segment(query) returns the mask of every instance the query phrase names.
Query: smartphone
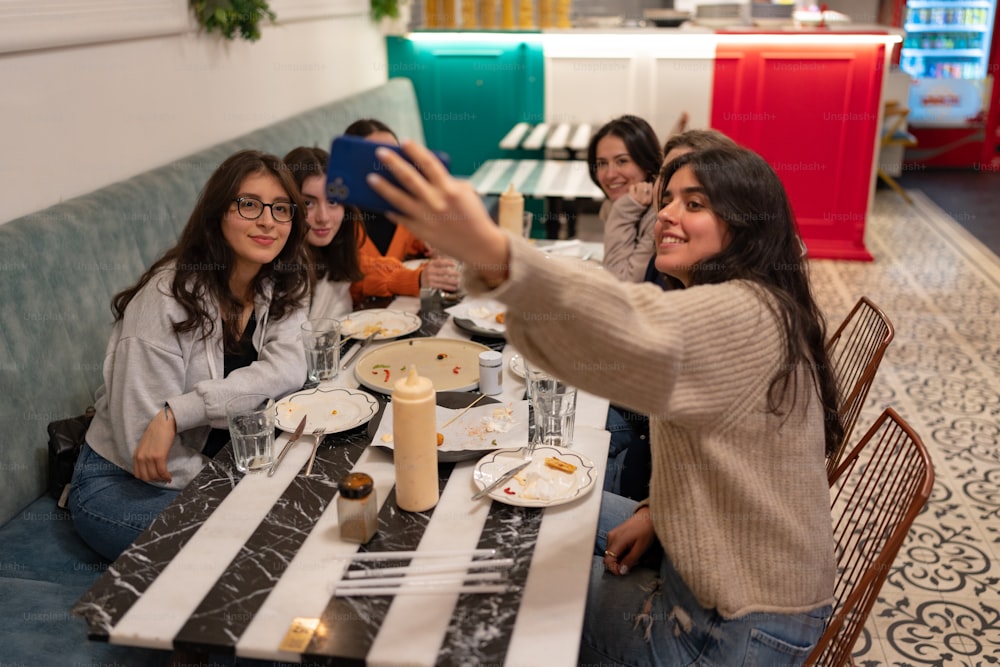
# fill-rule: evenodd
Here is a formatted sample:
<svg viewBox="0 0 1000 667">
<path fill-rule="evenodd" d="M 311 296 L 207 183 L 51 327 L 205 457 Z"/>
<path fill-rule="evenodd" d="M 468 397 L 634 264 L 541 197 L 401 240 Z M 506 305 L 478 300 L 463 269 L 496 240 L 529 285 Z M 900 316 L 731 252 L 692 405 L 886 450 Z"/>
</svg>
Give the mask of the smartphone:
<svg viewBox="0 0 1000 667">
<path fill-rule="evenodd" d="M 357 207 L 361 209 L 383 213 L 396 210 L 392 205 L 370 188 L 367 182 L 367 174 L 374 172 L 394 184 L 399 185 L 398 181 L 375 155 L 375 150 L 381 146 L 395 151 L 412 164 L 412 160 L 404 154 L 399 146 L 374 142 L 356 136 L 342 135 L 334 138 L 330 150 L 327 175 L 327 196 L 329 201 Z M 448 169 L 450 160 L 446 154 L 439 152 L 434 153 Z"/>
</svg>

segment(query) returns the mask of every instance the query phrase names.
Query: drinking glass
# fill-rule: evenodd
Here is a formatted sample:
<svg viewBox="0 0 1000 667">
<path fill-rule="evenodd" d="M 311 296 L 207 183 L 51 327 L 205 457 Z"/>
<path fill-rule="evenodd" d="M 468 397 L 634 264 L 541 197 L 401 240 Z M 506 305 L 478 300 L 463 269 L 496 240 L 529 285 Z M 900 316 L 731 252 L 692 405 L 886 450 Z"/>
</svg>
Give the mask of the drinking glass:
<svg viewBox="0 0 1000 667">
<path fill-rule="evenodd" d="M 561 447 L 570 447 L 572 443 L 575 421 L 577 389 L 557 380 L 535 386 L 532 399 L 535 421 L 535 442 L 539 444 Z"/>
<path fill-rule="evenodd" d="M 320 382 L 335 379 L 339 373 L 341 325 L 337 319 L 320 318 L 309 320 L 301 325 L 302 339 L 306 357 L 308 370 L 308 381 L 313 382 Z"/>
<path fill-rule="evenodd" d="M 244 473 L 261 471 L 270 468 L 274 460 L 274 443 L 276 412 L 275 402 L 269 396 L 257 394 L 249 394 L 236 397 L 226 403 L 226 415 L 232 443 L 234 460 L 237 470 Z"/>
</svg>

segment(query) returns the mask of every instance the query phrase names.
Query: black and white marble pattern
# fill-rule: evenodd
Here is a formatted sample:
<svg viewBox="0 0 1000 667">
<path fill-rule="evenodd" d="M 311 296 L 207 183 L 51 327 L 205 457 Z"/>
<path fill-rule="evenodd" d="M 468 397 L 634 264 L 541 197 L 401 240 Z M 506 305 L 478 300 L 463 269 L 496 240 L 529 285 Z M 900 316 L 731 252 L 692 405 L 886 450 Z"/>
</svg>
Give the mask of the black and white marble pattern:
<svg viewBox="0 0 1000 667">
<path fill-rule="evenodd" d="M 1000 344 L 1000 261 L 918 191 L 911 207 L 891 191 L 878 191 L 865 240 L 876 261 L 869 263 L 815 260 L 810 267 L 817 295 L 830 323 L 836 326 L 861 294 L 870 297 L 891 318 L 897 332 L 882 363 L 855 433 L 857 439 L 886 406 L 893 406 L 916 430 L 932 455 L 936 474 L 935 489 L 925 509 L 916 519 L 854 649 L 855 663 L 866 667 L 983 666 L 1000 663 Z"/>
</svg>

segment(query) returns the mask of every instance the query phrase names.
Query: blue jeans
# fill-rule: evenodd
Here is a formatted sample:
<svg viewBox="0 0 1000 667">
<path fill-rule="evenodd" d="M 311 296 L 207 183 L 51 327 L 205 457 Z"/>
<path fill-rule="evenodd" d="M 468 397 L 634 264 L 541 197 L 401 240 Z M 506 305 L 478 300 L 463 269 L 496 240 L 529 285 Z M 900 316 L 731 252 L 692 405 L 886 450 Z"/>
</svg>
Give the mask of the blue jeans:
<svg viewBox="0 0 1000 667">
<path fill-rule="evenodd" d="M 85 443 L 82 447 L 74 470 L 69 497 L 69 505 L 75 529 L 89 546 L 106 559 L 114 560 L 148 527 L 153 520 L 181 491 L 157 487 L 138 479 L 134 475 L 101 457 Z"/>
<path fill-rule="evenodd" d="M 797 665 L 802 664 L 823 632 L 831 607 L 825 607 L 811 612 L 796 614 L 751 613 L 734 619 L 723 619 L 713 609 L 703 609 L 664 554 L 658 569 L 638 565 L 626 576 L 616 576 L 604 571 L 603 556 L 608 531 L 624 521 L 634 512 L 637 503 L 605 492 L 602 506 L 579 658 L 580 665 L 622 665 L 676 667 L 689 665 L 708 666 L 760 666 Z"/>
<path fill-rule="evenodd" d="M 647 417 L 613 405 L 609 407 L 605 428 L 610 432 L 608 463 L 603 490 L 635 500 L 643 500 L 648 497 L 651 472 L 651 456 L 649 438 L 649 422 Z"/>
</svg>

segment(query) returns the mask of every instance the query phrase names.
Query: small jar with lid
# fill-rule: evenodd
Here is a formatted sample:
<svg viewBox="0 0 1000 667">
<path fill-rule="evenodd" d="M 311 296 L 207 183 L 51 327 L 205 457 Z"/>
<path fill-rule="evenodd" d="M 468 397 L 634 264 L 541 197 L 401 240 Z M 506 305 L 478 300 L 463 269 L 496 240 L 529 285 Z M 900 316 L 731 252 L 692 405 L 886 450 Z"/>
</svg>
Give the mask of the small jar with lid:
<svg viewBox="0 0 1000 667">
<path fill-rule="evenodd" d="M 494 351 L 485 351 L 480 353 L 479 358 L 479 392 L 486 395 L 495 395 L 501 393 L 502 389 L 502 356 L 500 352 Z"/>
<path fill-rule="evenodd" d="M 341 538 L 346 541 L 364 544 L 371 540 L 377 529 L 377 515 L 378 511 L 373 479 L 367 473 L 353 472 L 341 478 L 338 484 L 338 492 L 337 507 Z"/>
</svg>

